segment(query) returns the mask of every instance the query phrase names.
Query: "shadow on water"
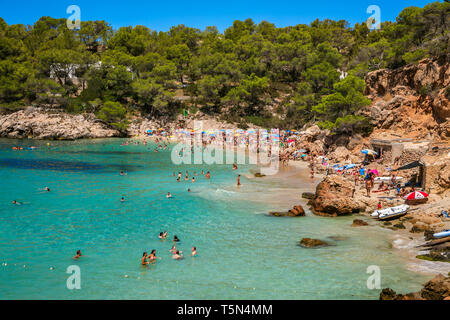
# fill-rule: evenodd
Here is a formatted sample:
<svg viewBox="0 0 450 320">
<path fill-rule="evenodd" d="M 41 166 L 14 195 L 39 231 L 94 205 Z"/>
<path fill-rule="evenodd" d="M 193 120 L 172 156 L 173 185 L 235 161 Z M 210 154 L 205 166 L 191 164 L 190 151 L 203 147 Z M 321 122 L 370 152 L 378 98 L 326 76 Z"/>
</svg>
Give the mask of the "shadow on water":
<svg viewBox="0 0 450 320">
<path fill-rule="evenodd" d="M 79 161 L 68 161 L 49 159 L 26 159 L 9 158 L 0 160 L 0 167 L 5 167 L 19 169 L 48 170 L 70 172 L 85 172 L 96 173 L 108 171 L 115 171 L 124 170 L 132 172 L 132 171 L 136 171 L 142 167 L 140 166 L 131 165 L 125 164 L 121 165 L 115 164 L 108 164 L 102 165 Z"/>
</svg>

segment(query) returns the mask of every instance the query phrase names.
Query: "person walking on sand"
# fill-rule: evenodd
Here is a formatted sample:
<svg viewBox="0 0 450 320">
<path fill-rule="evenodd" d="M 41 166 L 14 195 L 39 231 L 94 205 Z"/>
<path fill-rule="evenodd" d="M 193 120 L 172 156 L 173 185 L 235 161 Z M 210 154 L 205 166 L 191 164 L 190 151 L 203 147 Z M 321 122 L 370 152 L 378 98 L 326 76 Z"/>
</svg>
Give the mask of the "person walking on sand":
<svg viewBox="0 0 450 320">
<path fill-rule="evenodd" d="M 370 197 L 371 186 L 371 182 L 370 179 L 367 179 L 365 182 L 366 185 L 367 197 Z"/>
</svg>

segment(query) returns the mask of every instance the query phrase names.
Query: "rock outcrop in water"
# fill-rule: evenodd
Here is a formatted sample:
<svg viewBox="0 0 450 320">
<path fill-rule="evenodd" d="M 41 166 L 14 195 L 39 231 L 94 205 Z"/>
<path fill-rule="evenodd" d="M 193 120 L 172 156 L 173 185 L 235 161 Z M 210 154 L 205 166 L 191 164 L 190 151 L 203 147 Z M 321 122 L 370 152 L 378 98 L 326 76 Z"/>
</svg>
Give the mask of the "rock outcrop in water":
<svg viewBox="0 0 450 320">
<path fill-rule="evenodd" d="M 305 212 L 302 206 L 300 205 L 296 205 L 298 206 L 295 206 L 290 210 L 287 212 L 270 212 L 269 214 L 273 216 L 280 217 L 288 216 L 291 217 L 301 217 L 305 216 Z"/>
<path fill-rule="evenodd" d="M 327 177 L 317 186 L 315 196 L 311 203 L 314 214 L 322 216 L 337 216 L 348 215 L 353 213 L 357 213 L 365 209 L 365 208 L 360 202 L 353 199 L 354 187 L 352 183 L 341 176 L 336 175 L 332 175 Z"/>
<path fill-rule="evenodd" d="M 306 248 L 312 248 L 328 246 L 330 245 L 326 242 L 322 240 L 316 239 L 307 238 L 303 238 L 299 243 L 299 246 Z"/>
<path fill-rule="evenodd" d="M 428 282 L 424 285 L 423 289 L 416 293 L 409 293 L 405 295 L 401 294 L 397 294 L 396 292 L 389 288 L 383 289 L 380 295 L 380 300 L 450 300 L 450 277 L 440 274 Z"/>
<path fill-rule="evenodd" d="M 5 115 L 0 118 L 0 137 L 17 138 L 52 139 L 70 140 L 86 138 L 96 138 L 115 137 L 124 136 L 119 131 L 109 127 L 105 124 L 97 119 L 92 114 L 80 115 L 72 115 L 65 113 L 44 113 L 37 109 L 33 108 L 28 109 Z"/>
</svg>

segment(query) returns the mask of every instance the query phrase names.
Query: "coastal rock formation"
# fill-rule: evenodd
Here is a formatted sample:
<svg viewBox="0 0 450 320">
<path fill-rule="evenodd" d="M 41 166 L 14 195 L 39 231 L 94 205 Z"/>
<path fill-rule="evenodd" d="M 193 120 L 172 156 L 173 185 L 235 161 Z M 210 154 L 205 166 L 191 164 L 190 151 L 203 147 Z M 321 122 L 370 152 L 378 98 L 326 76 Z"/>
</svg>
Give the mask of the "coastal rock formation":
<svg viewBox="0 0 450 320">
<path fill-rule="evenodd" d="M 71 140 L 85 138 L 97 138 L 114 137 L 123 136 L 120 132 L 109 127 L 101 121 L 97 120 L 93 114 L 79 115 L 72 115 L 64 113 L 44 113 L 37 109 L 33 108 L 28 109 L 5 115 L 0 118 L 0 137 L 17 138 L 52 139 Z"/>
<path fill-rule="evenodd" d="M 326 246 L 330 245 L 328 243 L 322 240 L 317 239 L 305 238 L 301 238 L 303 239 L 299 242 L 299 246 L 306 248 L 313 248 Z"/>
<path fill-rule="evenodd" d="M 269 212 L 270 215 L 278 217 L 282 217 L 286 216 L 293 217 L 300 217 L 305 216 L 305 212 L 302 206 L 300 205 L 296 205 L 298 206 L 295 206 L 290 210 L 287 212 Z"/>
<path fill-rule="evenodd" d="M 428 282 L 424 285 L 423 289 L 416 293 L 409 293 L 405 295 L 401 294 L 396 294 L 396 292 L 389 288 L 383 289 L 380 295 L 380 300 L 441 300 L 445 300 L 449 299 L 450 295 L 450 277 L 440 274 Z"/>
<path fill-rule="evenodd" d="M 327 216 L 338 216 L 361 212 L 366 208 L 361 203 L 353 199 L 354 187 L 352 183 L 341 176 L 335 175 L 327 177 L 317 185 L 315 196 L 311 202 L 312 210 L 316 215 Z"/>
<path fill-rule="evenodd" d="M 393 133 L 403 138 L 408 137 L 419 139 L 429 138 L 430 134 L 442 139 L 450 139 L 450 107 L 448 87 L 450 83 L 450 66 L 449 61 L 433 59 L 425 59 L 417 63 L 393 70 L 383 69 L 368 73 L 365 79 L 366 83 L 365 94 L 373 101 L 372 105 L 360 111 L 362 115 L 368 116 L 376 127 L 373 133 Z"/>
<path fill-rule="evenodd" d="M 352 225 L 353 227 L 362 226 L 368 226 L 368 223 L 360 219 L 354 219 Z"/>
<path fill-rule="evenodd" d="M 313 199 L 315 195 L 314 193 L 310 192 L 306 192 L 302 193 L 302 198 L 307 199 Z"/>
</svg>

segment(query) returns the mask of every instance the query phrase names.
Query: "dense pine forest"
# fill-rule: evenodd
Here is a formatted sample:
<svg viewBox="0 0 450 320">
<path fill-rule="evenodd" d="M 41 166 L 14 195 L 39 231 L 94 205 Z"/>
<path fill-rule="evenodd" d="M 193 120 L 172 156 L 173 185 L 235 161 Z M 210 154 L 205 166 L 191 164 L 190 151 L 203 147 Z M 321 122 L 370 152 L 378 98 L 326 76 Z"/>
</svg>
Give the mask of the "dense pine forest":
<svg viewBox="0 0 450 320">
<path fill-rule="evenodd" d="M 354 113 L 372 102 L 363 95 L 365 74 L 381 68 L 397 68 L 427 57 L 448 59 L 450 36 L 450 2 L 432 2 L 423 8 L 415 7 L 405 8 L 394 22 L 383 22 L 379 30 L 370 30 L 365 21 L 351 27 L 348 22 L 327 20 L 280 28 L 267 21 L 256 24 L 250 19 L 235 22 L 221 34 L 214 26 L 201 30 L 181 25 L 173 27 L 167 32 L 156 32 L 144 26 L 124 27 L 114 31 L 106 21 L 82 21 L 80 30 L 69 30 L 65 18 L 58 19 L 43 17 L 33 25 L 9 25 L 0 17 L 0 111 L 9 112 L 32 105 L 74 113 L 92 112 L 101 119 L 119 128 L 125 128 L 130 115 L 173 118 L 184 111 L 194 115 L 197 111 L 215 116 L 224 121 L 234 122 L 245 128 L 250 125 L 296 129 L 308 123 L 314 122 L 325 128 L 337 131 L 349 128 L 353 131 L 366 132 L 370 130 L 369 120 Z"/>
</svg>

